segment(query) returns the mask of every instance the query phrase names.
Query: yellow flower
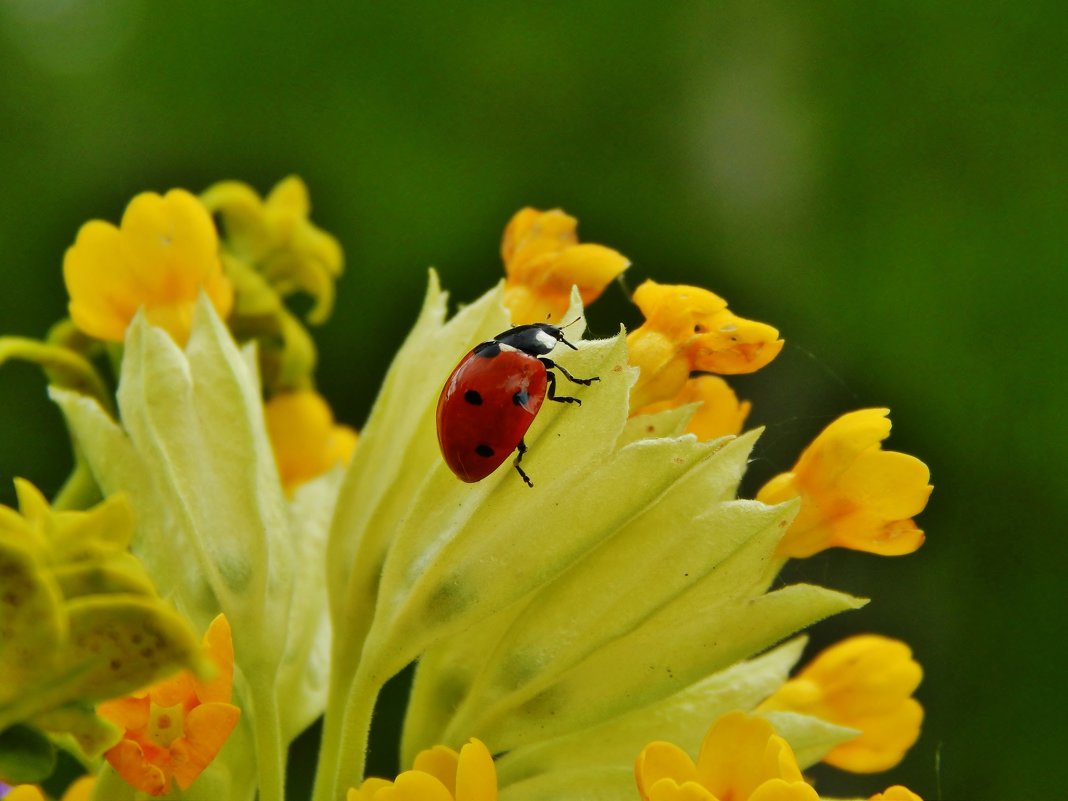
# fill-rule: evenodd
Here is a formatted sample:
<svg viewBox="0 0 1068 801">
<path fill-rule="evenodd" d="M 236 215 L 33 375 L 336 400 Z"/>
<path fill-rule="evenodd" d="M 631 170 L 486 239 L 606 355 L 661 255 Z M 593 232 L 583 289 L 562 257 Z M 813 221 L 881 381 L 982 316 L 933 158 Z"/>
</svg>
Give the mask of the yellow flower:
<svg viewBox="0 0 1068 801">
<path fill-rule="evenodd" d="M 642 801 L 818 801 L 818 794 L 804 780 L 789 744 L 774 733 L 773 727 L 765 720 L 739 712 L 732 712 L 721 717 L 710 727 L 702 743 L 696 764 L 679 746 L 660 741 L 649 744 L 638 757 L 635 767 L 635 776 Z"/>
<path fill-rule="evenodd" d="M 898 785 L 890 786 L 884 793 L 877 793 L 870 797 L 869 801 L 924 801 L 921 797 L 904 786 Z"/>
<path fill-rule="evenodd" d="M 922 706 L 911 697 L 922 678 L 922 668 L 913 659 L 909 648 L 904 642 L 875 635 L 862 635 L 849 638 L 821 652 L 795 677 L 787 682 L 760 706 L 761 711 L 783 710 L 801 713 L 859 730 L 860 734 L 854 739 L 837 746 L 824 758 L 825 762 L 841 769 L 861 773 L 882 771 L 895 766 L 918 737 L 923 716 Z"/>
<path fill-rule="evenodd" d="M 421 752 L 415 758 L 413 769 L 400 774 L 395 781 L 373 778 L 366 779 L 358 789 L 350 788 L 347 795 L 347 801 L 496 801 L 498 792 L 496 773 L 491 754 L 480 740 L 473 738 L 458 752 L 441 745 Z"/>
<path fill-rule="evenodd" d="M 630 262 L 615 250 L 596 244 L 579 244 L 576 232 L 577 220 L 559 209 L 544 212 L 528 207 L 515 214 L 506 227 L 501 246 L 501 253 L 506 273 L 504 303 L 511 312 L 513 324 L 553 321 L 558 322 L 569 307 L 571 286 L 577 286 L 583 303 L 587 305 L 600 296 L 606 286 L 629 266 Z"/>
<path fill-rule="evenodd" d="M 679 393 L 673 399 L 657 402 L 637 410 L 632 414 L 651 414 L 693 403 L 700 403 L 686 427 L 687 432 L 695 434 L 699 440 L 704 441 L 740 433 L 751 408 L 750 401 L 739 401 L 736 394 L 723 378 L 710 375 L 700 375 L 688 380 Z"/>
<path fill-rule="evenodd" d="M 70 785 L 62 797 L 61 801 L 89 801 L 90 796 L 95 780 L 93 776 L 83 776 Z M 47 801 L 41 789 L 33 785 L 17 785 L 2 796 L 5 801 Z M 4 789 L 0 785 L 0 790 Z"/>
<path fill-rule="evenodd" d="M 163 196 L 148 191 L 135 197 L 126 208 L 120 227 L 95 219 L 81 227 L 74 245 L 67 250 L 64 260 L 64 277 L 70 298 L 69 310 L 74 323 L 87 334 L 108 341 L 122 342 L 128 323 L 142 306 L 149 321 L 167 330 L 183 346 L 188 338 L 197 295 L 204 290 L 221 316 L 226 317 L 233 303 L 233 290 L 221 267 L 216 230 L 208 212 L 192 194 L 177 188 Z"/>
<path fill-rule="evenodd" d="M 903 787 L 897 783 L 893 787 L 888 787 L 885 792 L 878 792 L 867 801 L 925 801 L 907 787 Z"/>
<path fill-rule="evenodd" d="M 721 374 L 738 374 L 754 372 L 775 359 L 784 344 L 774 327 L 738 317 L 728 310 L 726 301 L 707 290 L 686 285 L 660 285 L 650 280 L 643 283 L 635 292 L 633 298 L 647 320 L 627 337 L 630 363 L 642 369 L 631 395 L 631 409 L 637 409 L 675 397 L 683 388 L 693 371 Z"/>
<path fill-rule="evenodd" d="M 124 729 L 123 738 L 105 753 L 105 757 L 118 774 L 134 788 L 151 795 L 163 795 L 169 790 L 172 777 L 184 791 L 215 758 L 237 723 L 241 711 L 230 702 L 233 671 L 233 649 L 229 624 L 223 614 L 213 620 L 204 637 L 203 649 L 217 671 L 210 680 L 201 681 L 186 670 L 131 696 L 101 703 L 98 708 L 99 714 Z"/>
<path fill-rule="evenodd" d="M 795 558 L 806 557 L 828 548 L 838 546 L 884 555 L 900 555 L 914 552 L 924 542 L 924 535 L 911 518 L 924 509 L 931 491 L 928 467 L 917 458 L 901 453 L 881 450 L 881 443 L 889 434 L 891 426 L 888 409 L 866 409 L 843 415 L 827 427 L 807 448 L 791 471 L 776 476 L 759 491 L 756 499 L 772 505 L 797 497 L 801 497 L 801 507 L 779 546 L 778 555 Z"/>
<path fill-rule="evenodd" d="M 265 405 L 266 428 L 271 441 L 282 482 L 287 491 L 326 472 L 339 463 L 347 463 L 351 457 L 357 441 L 357 434 L 352 428 L 335 423 L 331 408 L 318 393 L 310 390 L 302 390 L 275 395 Z"/>
<path fill-rule="evenodd" d="M 307 187 L 298 176 L 290 176 L 277 183 L 264 200 L 250 185 L 237 181 L 221 181 L 208 188 L 200 199 L 210 211 L 220 215 L 227 248 L 236 257 L 253 265 L 280 295 L 285 296 L 297 291 L 307 292 L 317 301 L 307 318 L 315 323 L 325 322 L 331 311 L 334 299 L 334 282 L 343 270 L 343 254 L 339 243 L 333 236 L 314 225 L 309 218 L 311 208 Z"/>
</svg>

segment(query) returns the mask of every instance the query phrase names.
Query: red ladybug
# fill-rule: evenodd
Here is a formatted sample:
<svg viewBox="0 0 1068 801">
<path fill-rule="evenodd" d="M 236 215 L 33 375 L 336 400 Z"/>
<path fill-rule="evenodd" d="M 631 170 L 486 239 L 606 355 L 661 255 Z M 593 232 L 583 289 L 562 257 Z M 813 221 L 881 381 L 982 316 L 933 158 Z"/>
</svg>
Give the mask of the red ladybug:
<svg viewBox="0 0 1068 801">
<path fill-rule="evenodd" d="M 544 322 L 514 327 L 477 346 L 461 360 L 446 382 L 439 399 L 436 416 L 439 445 L 446 463 L 459 478 L 466 482 L 477 482 L 492 473 L 514 451 L 518 451 L 514 466 L 529 487 L 534 485 L 519 464 L 527 447 L 523 439 L 546 397 L 556 402 L 581 404 L 580 399 L 556 395 L 556 370 L 573 383 L 588 386 L 600 378 L 579 379 L 546 356 L 560 342 L 575 350 L 576 346 L 566 340 L 561 327 Z"/>
</svg>

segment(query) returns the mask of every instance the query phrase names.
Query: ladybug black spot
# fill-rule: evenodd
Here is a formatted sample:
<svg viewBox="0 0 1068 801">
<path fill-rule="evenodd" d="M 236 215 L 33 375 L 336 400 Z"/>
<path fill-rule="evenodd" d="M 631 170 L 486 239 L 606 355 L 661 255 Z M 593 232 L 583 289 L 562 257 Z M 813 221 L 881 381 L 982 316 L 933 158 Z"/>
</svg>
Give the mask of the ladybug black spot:
<svg viewBox="0 0 1068 801">
<path fill-rule="evenodd" d="M 493 341 L 485 342 L 475 347 L 473 354 L 485 358 L 492 358 L 497 356 L 501 352 L 500 343 Z"/>
<path fill-rule="evenodd" d="M 485 443 L 481 443 L 475 447 L 475 452 L 482 457 L 489 458 L 494 455 L 494 449 Z"/>
<path fill-rule="evenodd" d="M 469 404 L 477 406 L 481 405 L 483 401 L 481 394 L 473 389 L 468 389 L 464 395 L 464 400 Z"/>
<path fill-rule="evenodd" d="M 514 405 L 524 407 L 528 404 L 529 398 L 529 393 L 525 390 L 521 390 L 513 394 L 512 399 Z"/>
</svg>

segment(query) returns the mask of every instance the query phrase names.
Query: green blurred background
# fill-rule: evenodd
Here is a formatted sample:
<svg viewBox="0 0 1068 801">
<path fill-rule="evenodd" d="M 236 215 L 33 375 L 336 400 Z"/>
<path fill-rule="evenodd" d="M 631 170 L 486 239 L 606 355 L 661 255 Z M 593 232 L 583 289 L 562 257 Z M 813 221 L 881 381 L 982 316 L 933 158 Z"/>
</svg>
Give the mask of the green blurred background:
<svg viewBox="0 0 1068 801">
<path fill-rule="evenodd" d="M 821 768 L 812 772 L 824 794 L 866 793 L 900 780 L 930 799 L 1037 799 L 1063 796 L 1064 623 L 1066 384 L 1059 356 L 1065 287 L 1067 20 L 1063 3 L 807 2 L 363 3 L 333 4 L 47 0 L 0 0 L 0 330 L 37 337 L 66 310 L 60 263 L 80 224 L 93 216 L 115 221 L 135 192 L 181 186 L 198 191 L 219 178 L 240 178 L 265 191 L 286 174 L 299 173 L 311 186 L 315 221 L 341 238 L 348 259 L 336 315 L 320 332 L 320 386 L 347 422 L 362 423 L 393 351 L 414 317 L 431 263 L 459 301 L 471 300 L 499 278 L 499 232 L 520 206 L 562 207 L 580 218 L 583 238 L 615 246 L 635 262 L 628 279 L 700 283 L 727 297 L 736 312 L 779 325 L 789 345 L 776 364 L 736 384 L 757 404 L 750 422 L 768 425 L 747 487 L 790 465 L 801 447 L 838 412 L 888 404 L 895 424 L 890 447 L 922 456 L 932 468 L 936 492 L 921 522 L 929 537 L 921 552 L 899 560 L 835 553 L 797 564 L 791 574 L 873 597 L 871 606 L 817 627 L 816 643 L 871 629 L 910 641 L 927 672 L 919 694 L 928 711 L 922 738 L 897 772 L 859 779 Z M 36 370 L 17 364 L 0 373 L 0 502 L 12 502 L 11 477 L 25 475 L 50 492 L 60 485 L 69 461 L 64 431 Z M 637 320 L 618 286 L 590 313 L 594 335 Z"/>
</svg>

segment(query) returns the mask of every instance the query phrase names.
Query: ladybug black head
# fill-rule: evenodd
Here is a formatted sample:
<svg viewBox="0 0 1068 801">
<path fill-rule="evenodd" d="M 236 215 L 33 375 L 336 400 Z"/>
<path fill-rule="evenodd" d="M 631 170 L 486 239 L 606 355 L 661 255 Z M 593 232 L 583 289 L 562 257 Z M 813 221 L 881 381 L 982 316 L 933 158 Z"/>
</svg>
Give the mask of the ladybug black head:
<svg viewBox="0 0 1068 801">
<path fill-rule="evenodd" d="M 545 355 L 552 351 L 559 341 L 577 351 L 577 347 L 565 339 L 562 327 L 544 323 L 537 323 L 525 325 L 517 326 L 494 337 L 494 341 L 507 345 L 533 356 Z"/>
</svg>

